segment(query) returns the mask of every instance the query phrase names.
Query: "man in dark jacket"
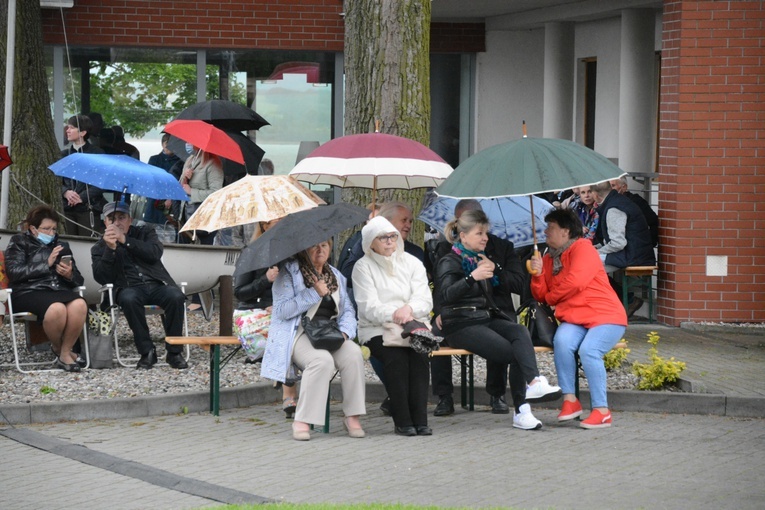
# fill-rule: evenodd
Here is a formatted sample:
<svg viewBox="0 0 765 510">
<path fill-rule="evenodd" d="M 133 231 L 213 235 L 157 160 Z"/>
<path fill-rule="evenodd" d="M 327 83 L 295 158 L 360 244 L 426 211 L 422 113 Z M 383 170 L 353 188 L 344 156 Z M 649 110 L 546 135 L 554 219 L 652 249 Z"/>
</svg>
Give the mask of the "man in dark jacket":
<svg viewBox="0 0 765 510">
<path fill-rule="evenodd" d="M 511 317 L 515 317 L 515 310 L 512 299 L 511 293 L 519 294 L 522 299 L 529 295 L 530 277 L 524 269 L 520 259 L 515 252 L 513 243 L 490 234 L 485 250 L 487 257 L 495 263 L 500 282 L 492 296 L 497 306 Z M 433 393 L 439 397 L 439 401 L 434 412 L 434 416 L 446 416 L 454 413 L 453 398 L 452 367 L 450 357 L 443 356 L 431 358 L 431 370 Z M 489 394 L 492 414 L 509 414 L 509 409 L 505 397 L 508 379 L 508 365 L 487 361 L 487 373 L 486 390 Z M 446 240 L 437 243 L 434 253 L 429 253 L 427 266 L 431 266 L 428 273 L 432 275 L 438 260 L 451 251 L 452 245 Z M 478 201 L 467 199 L 459 201 L 456 205 L 454 213 L 457 218 L 465 211 L 482 209 Z M 519 378 L 520 382 L 510 387 L 526 388 L 521 371 L 510 369 L 510 376 Z M 440 314 L 440 303 L 434 294 L 434 316 L 438 318 Z M 434 323 L 435 328 L 439 326 L 438 319 Z M 521 401 L 526 395 L 518 395 Z"/>
<path fill-rule="evenodd" d="M 657 214 L 646 200 L 641 196 L 629 191 L 627 180 L 623 177 L 610 181 L 610 186 L 620 194 L 629 198 L 633 203 L 639 207 L 645 218 L 651 235 L 652 242 L 654 247 L 658 246 L 659 232 L 659 220 Z"/>
<path fill-rule="evenodd" d="M 144 305 L 158 305 L 164 310 L 164 328 L 167 336 L 182 336 L 185 296 L 172 279 L 161 261 L 163 247 L 153 228 L 133 227 L 128 205 L 120 202 L 112 202 L 104 206 L 105 235 L 91 250 L 93 276 L 99 284 L 112 283 L 116 290 L 116 302 L 120 306 L 133 333 L 136 346 L 141 356 L 136 368 L 149 370 L 158 360 L 155 348 L 152 342 L 145 314 Z M 166 343 L 167 363 L 173 368 L 185 370 L 188 366 L 181 353 L 182 347 Z"/>
<path fill-rule="evenodd" d="M 591 186 L 591 190 L 596 192 L 596 201 L 598 205 L 599 221 L 594 242 L 608 275 L 616 271 L 631 266 L 652 266 L 657 264 L 650 232 L 645 218 L 639 207 L 628 198 L 614 190 L 608 181 Z M 627 312 L 628 318 L 642 306 L 643 300 L 629 292 Z M 620 298 L 623 294 L 618 275 L 610 278 L 612 285 Z"/>
</svg>

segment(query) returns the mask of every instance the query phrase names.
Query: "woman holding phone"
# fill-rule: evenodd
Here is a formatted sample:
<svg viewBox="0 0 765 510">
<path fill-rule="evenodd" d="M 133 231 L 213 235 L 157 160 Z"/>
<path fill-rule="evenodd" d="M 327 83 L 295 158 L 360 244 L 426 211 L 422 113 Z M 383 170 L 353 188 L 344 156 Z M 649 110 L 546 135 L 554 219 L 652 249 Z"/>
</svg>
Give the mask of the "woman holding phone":
<svg viewBox="0 0 765 510">
<path fill-rule="evenodd" d="M 5 253 L 5 268 L 13 293 L 14 312 L 30 312 L 36 315 L 38 323 L 42 326 L 56 356 L 55 366 L 67 372 L 79 372 L 83 361 L 71 351 L 83 328 L 87 315 L 86 301 L 74 290 L 83 284 L 84 280 L 77 268 L 68 244 L 58 240 L 57 231 L 59 216 L 55 210 L 45 204 L 30 210 L 26 219 L 27 232 L 13 236 Z"/>
</svg>

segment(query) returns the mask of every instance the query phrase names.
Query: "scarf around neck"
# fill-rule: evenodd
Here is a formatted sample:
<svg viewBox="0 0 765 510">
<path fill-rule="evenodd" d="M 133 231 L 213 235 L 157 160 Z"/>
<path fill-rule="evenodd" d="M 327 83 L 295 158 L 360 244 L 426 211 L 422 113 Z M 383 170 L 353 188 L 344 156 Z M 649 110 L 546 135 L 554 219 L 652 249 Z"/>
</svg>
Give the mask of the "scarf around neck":
<svg viewBox="0 0 765 510">
<path fill-rule="evenodd" d="M 560 258 L 563 252 L 565 252 L 577 239 L 571 239 L 559 248 L 555 249 L 550 249 L 548 253 L 552 259 L 553 263 L 553 275 L 557 275 L 563 268 L 562 262 Z"/>
<path fill-rule="evenodd" d="M 325 263 L 320 274 L 318 273 L 313 265 L 310 261 L 305 253 L 303 251 L 298 258 L 298 262 L 300 271 L 303 276 L 306 288 L 310 288 L 313 287 L 313 277 L 316 277 L 320 280 L 324 280 L 331 295 L 338 290 L 338 283 L 333 271 L 328 263 Z"/>
<path fill-rule="evenodd" d="M 453 244 L 452 249 L 453 252 L 461 257 L 462 267 L 466 277 L 469 275 L 476 269 L 478 264 L 480 261 L 478 254 L 485 255 L 485 251 L 475 252 L 466 248 L 461 242 L 458 241 Z M 490 280 L 492 286 L 499 286 L 499 277 L 495 274 Z"/>
</svg>

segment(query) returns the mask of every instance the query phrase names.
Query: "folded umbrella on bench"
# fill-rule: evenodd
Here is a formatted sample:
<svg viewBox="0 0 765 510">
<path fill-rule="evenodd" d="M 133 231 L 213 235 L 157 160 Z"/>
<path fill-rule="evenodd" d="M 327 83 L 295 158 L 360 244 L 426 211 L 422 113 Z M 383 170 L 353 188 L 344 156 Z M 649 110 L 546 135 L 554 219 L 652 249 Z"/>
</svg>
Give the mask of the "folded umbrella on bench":
<svg viewBox="0 0 765 510">
<path fill-rule="evenodd" d="M 414 320 L 406 323 L 403 326 L 392 322 L 387 322 L 383 324 L 383 345 L 389 347 L 410 347 L 417 352 L 423 354 L 428 354 L 434 350 L 438 350 L 444 338 L 433 334 L 427 324 Z"/>
</svg>

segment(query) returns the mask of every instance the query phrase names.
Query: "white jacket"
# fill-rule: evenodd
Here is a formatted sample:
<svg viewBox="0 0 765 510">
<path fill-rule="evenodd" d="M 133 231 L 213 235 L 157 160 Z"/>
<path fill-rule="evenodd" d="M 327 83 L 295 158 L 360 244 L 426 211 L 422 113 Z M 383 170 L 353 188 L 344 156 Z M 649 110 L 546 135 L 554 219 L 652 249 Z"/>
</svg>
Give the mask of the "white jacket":
<svg viewBox="0 0 765 510">
<path fill-rule="evenodd" d="M 412 315 L 419 321 L 429 324 L 433 303 L 425 269 L 421 261 L 404 251 L 403 240 L 399 234 L 396 252 L 389 257 L 382 256 L 372 251 L 370 247 L 373 239 L 379 235 L 398 231 L 384 218 L 378 216 L 369 221 L 362 231 L 362 244 L 365 254 L 355 265 L 352 273 L 354 295 L 358 308 L 358 337 L 361 344 L 365 343 L 372 338 L 383 334 L 383 323 L 392 321 L 393 312 L 407 304 L 412 308 Z"/>
</svg>

